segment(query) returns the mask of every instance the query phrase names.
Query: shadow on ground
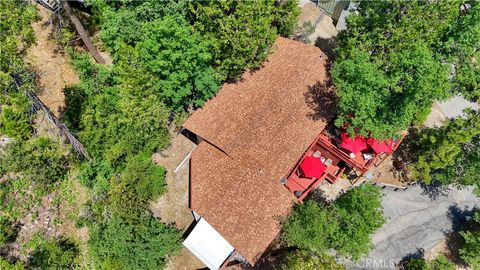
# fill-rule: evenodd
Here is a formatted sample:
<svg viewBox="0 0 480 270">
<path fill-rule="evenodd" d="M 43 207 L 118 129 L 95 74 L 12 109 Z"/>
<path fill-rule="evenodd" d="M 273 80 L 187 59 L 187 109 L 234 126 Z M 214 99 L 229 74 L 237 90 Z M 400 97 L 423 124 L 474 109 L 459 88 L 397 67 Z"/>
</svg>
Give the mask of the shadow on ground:
<svg viewBox="0 0 480 270">
<path fill-rule="evenodd" d="M 434 183 L 427 185 L 423 183 L 418 184 L 420 185 L 420 186 L 423 190 L 422 195 L 426 195 L 427 196 L 432 200 L 438 200 L 440 196 L 441 197 L 447 197 L 452 189 L 450 187 L 437 182 L 434 182 Z"/>
<path fill-rule="evenodd" d="M 328 38 L 318 37 L 315 41 L 315 46 L 321 49 L 327 56 L 331 61 L 335 59 L 336 56 L 335 51 L 336 42 L 335 38 Z"/>
<path fill-rule="evenodd" d="M 408 262 L 412 260 L 423 259 L 424 259 L 425 255 L 425 250 L 422 248 L 420 248 L 415 251 L 416 252 L 409 253 L 402 258 L 398 264 L 398 269 L 406 269 Z"/>
<path fill-rule="evenodd" d="M 446 237 L 447 247 L 447 255 L 450 260 L 456 264 L 466 269 L 468 266 L 461 258 L 459 253 L 459 249 L 463 246 L 464 242 L 464 238 L 460 235 L 460 231 L 471 229 L 474 225 L 474 223 L 471 219 L 474 213 L 480 209 L 476 208 L 462 208 L 457 205 L 458 204 L 454 204 L 449 207 L 448 212 L 448 216 L 452 221 L 452 226 L 450 230 L 444 232 Z"/>
</svg>

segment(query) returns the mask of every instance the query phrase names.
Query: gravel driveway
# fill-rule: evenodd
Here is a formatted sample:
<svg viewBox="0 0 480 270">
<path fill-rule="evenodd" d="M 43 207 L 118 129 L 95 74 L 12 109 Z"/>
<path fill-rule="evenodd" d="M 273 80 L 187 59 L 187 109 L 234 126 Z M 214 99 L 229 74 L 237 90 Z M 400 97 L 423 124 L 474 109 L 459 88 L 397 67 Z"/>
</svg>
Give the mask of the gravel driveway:
<svg viewBox="0 0 480 270">
<path fill-rule="evenodd" d="M 394 269 L 394 264 L 399 262 L 404 257 L 414 253 L 421 247 L 427 252 L 437 243 L 445 238 L 445 233 L 450 231 L 460 222 L 464 220 L 467 212 L 475 206 L 480 208 L 480 199 L 474 196 L 470 189 L 464 189 L 448 188 L 439 193 L 433 192 L 427 193 L 419 185 L 411 186 L 406 190 L 400 190 L 396 191 L 385 189 L 382 204 L 385 215 L 388 219 L 386 224 L 372 236 L 374 248 L 367 256 L 355 264 L 350 263 L 348 269 Z"/>
</svg>

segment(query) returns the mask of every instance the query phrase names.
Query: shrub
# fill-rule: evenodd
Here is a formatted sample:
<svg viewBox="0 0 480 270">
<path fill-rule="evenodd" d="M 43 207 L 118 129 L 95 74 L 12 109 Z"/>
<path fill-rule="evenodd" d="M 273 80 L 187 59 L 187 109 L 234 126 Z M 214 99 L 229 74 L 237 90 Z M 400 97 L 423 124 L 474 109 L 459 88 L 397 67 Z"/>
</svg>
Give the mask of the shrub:
<svg viewBox="0 0 480 270">
<path fill-rule="evenodd" d="M 112 211 L 118 215 L 124 217 L 126 221 L 133 219 L 143 212 L 143 211 L 148 205 L 150 200 L 161 194 L 165 189 L 165 183 L 164 179 L 165 171 L 163 167 L 158 166 L 153 163 L 149 156 L 143 155 L 139 155 L 129 159 L 121 176 L 112 180 L 110 192 L 109 193 Z"/>
<path fill-rule="evenodd" d="M 25 268 L 21 262 L 11 262 L 1 257 L 0 258 L 0 269 L 15 270 L 25 270 Z"/>
<path fill-rule="evenodd" d="M 0 216 L 0 246 L 7 244 L 15 240 L 17 234 L 19 229 L 18 228 L 14 222 L 10 219 L 6 217 L 2 216 Z"/>
<path fill-rule="evenodd" d="M 0 174 L 7 173 L 19 173 L 27 180 L 45 187 L 47 187 L 51 184 L 61 180 L 66 176 L 69 166 L 69 155 L 63 151 L 58 144 L 54 142 L 50 139 L 45 137 L 35 137 L 27 141 L 17 141 L 8 145 L 4 156 L 0 161 Z"/>
<path fill-rule="evenodd" d="M 333 257 L 324 253 L 320 253 L 318 254 L 310 252 L 304 251 L 295 251 L 297 252 L 292 252 L 287 255 L 286 261 L 282 267 L 283 270 L 345 270 L 346 268 L 345 266 L 337 263 Z"/>
<path fill-rule="evenodd" d="M 29 267 L 48 270 L 67 269 L 74 269 L 78 265 L 77 258 L 79 253 L 78 249 L 74 243 L 67 239 L 49 240 L 42 239 L 38 234 L 29 241 L 28 246 L 33 249 L 29 263 Z"/>
<path fill-rule="evenodd" d="M 28 99 L 22 94 L 17 93 L 13 93 L 6 96 L 0 97 L 0 133 L 5 134 L 10 137 L 20 139 L 27 139 L 32 133 L 32 128 L 30 125 L 30 115 L 31 105 Z"/>
<path fill-rule="evenodd" d="M 149 214 L 144 214 L 134 223 L 127 222 L 116 216 L 109 219 L 106 224 L 99 224 L 91 227 L 89 244 L 89 249 L 96 266 L 101 269 L 122 269 L 126 270 L 149 269 L 161 269 L 165 263 L 165 257 L 179 250 L 181 234 L 176 228 L 161 223 Z"/>
<path fill-rule="evenodd" d="M 480 269 L 480 213 L 478 210 L 474 215 L 474 219 L 475 225 L 469 230 L 464 231 L 460 232 L 460 233 L 463 238 L 465 242 L 459 251 L 462 259 L 473 269 Z"/>
</svg>

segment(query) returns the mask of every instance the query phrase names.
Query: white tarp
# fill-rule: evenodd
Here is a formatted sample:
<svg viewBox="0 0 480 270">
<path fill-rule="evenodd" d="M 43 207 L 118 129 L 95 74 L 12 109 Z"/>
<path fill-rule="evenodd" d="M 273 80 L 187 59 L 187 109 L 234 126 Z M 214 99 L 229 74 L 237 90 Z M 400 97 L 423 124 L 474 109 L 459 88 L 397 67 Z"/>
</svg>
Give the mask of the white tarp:
<svg viewBox="0 0 480 270">
<path fill-rule="evenodd" d="M 201 218 L 183 243 L 183 245 L 195 255 L 208 267 L 213 270 L 217 270 L 230 255 L 235 250 L 214 228 L 203 219 Z"/>
</svg>

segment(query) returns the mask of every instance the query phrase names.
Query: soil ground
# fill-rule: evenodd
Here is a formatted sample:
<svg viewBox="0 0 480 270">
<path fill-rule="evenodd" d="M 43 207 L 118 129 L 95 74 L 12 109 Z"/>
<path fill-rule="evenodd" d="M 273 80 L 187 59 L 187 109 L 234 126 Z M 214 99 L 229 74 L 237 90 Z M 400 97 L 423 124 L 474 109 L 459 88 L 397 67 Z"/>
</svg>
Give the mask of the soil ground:
<svg viewBox="0 0 480 270">
<path fill-rule="evenodd" d="M 156 153 L 151 157 L 156 163 L 166 168 L 167 172 L 166 176 L 167 190 L 160 198 L 152 203 L 151 209 L 155 216 L 161 219 L 163 222 L 175 224 L 178 229 L 185 231 L 192 222 L 193 217 L 188 205 L 189 187 L 189 162 L 188 157 L 195 147 L 195 144 L 182 135 L 172 132 L 172 139 L 170 147 L 160 153 Z M 204 268 L 204 264 L 190 252 L 186 248 L 182 248 L 180 254 L 171 258 L 168 262 L 165 269 L 170 270 L 188 270 Z"/>
<path fill-rule="evenodd" d="M 66 86 L 79 83 L 79 78 L 72 67 L 70 58 L 67 54 L 59 52 L 58 47 L 51 38 L 54 28 L 49 19 L 53 13 L 36 3 L 36 6 L 41 18 L 39 21 L 33 23 L 32 25 L 36 38 L 36 43 L 31 46 L 27 51 L 26 61 L 33 66 L 35 71 L 38 76 L 38 82 L 40 89 L 39 97 L 50 109 L 57 117 L 65 106 L 65 99 L 63 90 Z"/>
<path fill-rule="evenodd" d="M 155 153 L 152 157 L 155 163 L 164 167 L 167 169 L 166 179 L 167 187 L 167 191 L 151 205 L 151 209 L 156 217 L 160 218 L 164 223 L 174 223 L 178 229 L 184 230 L 193 222 L 193 217 L 188 207 L 189 169 L 189 162 L 187 157 L 195 147 L 195 144 L 179 133 L 178 135 L 173 136 L 170 147 L 159 153 Z"/>
<path fill-rule="evenodd" d="M 393 163 L 393 157 L 394 156 L 390 155 L 381 163 L 377 167 L 373 167 L 372 172 L 374 173 L 374 177 L 373 182 L 375 183 L 384 184 L 397 187 L 406 187 L 410 181 L 404 177 L 394 168 Z"/>
</svg>

